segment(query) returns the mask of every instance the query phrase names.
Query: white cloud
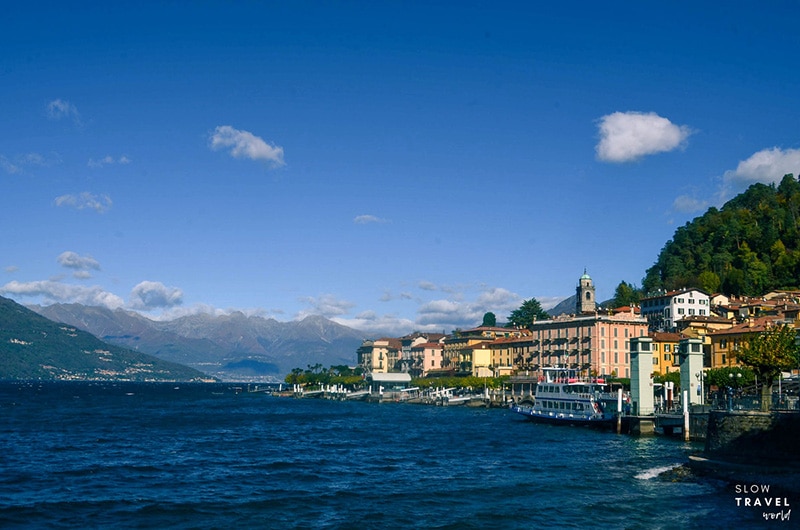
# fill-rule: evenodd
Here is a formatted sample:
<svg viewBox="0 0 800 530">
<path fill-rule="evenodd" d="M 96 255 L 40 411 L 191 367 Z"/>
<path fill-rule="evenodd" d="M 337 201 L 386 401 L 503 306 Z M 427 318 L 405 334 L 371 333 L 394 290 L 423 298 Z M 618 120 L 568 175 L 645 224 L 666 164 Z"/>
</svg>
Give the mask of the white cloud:
<svg viewBox="0 0 800 530">
<path fill-rule="evenodd" d="M 48 158 L 36 152 L 26 153 L 27 154 L 18 155 L 10 159 L 4 155 L 0 155 L 0 166 L 7 174 L 21 174 L 25 173 L 27 168 L 32 167 L 46 167 L 59 162 L 59 158 L 55 155 L 50 155 Z"/>
<path fill-rule="evenodd" d="M 553 308 L 566 299 L 563 297 L 554 297 L 538 297 L 536 298 L 543 310 L 547 311 Z M 521 302 L 515 307 L 510 310 L 509 313 L 520 306 L 522 302 Z"/>
<path fill-rule="evenodd" d="M 419 289 L 427 291 L 437 291 L 438 289 L 437 285 L 432 282 L 426 281 L 420 281 L 418 284 Z"/>
<path fill-rule="evenodd" d="M 384 223 L 388 220 L 372 215 L 364 214 L 366 215 L 360 215 L 355 217 L 353 221 L 354 223 L 359 224 Z"/>
<path fill-rule="evenodd" d="M 96 270 L 100 270 L 100 263 L 91 256 L 83 256 L 71 251 L 66 251 L 57 256 L 57 262 L 64 267 L 77 270 L 87 270 L 91 269 Z"/>
<path fill-rule="evenodd" d="M 797 177 L 800 172 L 800 149 L 788 149 L 784 150 L 777 147 L 756 152 L 745 160 L 739 162 L 735 170 L 724 171 L 723 180 L 723 193 L 737 193 L 752 184 L 761 182 L 766 184 L 779 183 L 784 175 L 792 173 Z"/>
<path fill-rule="evenodd" d="M 77 125 L 81 125 L 81 117 L 75 105 L 67 101 L 60 99 L 51 100 L 47 105 L 47 114 L 50 119 L 58 120 L 67 118 L 72 120 Z"/>
<path fill-rule="evenodd" d="M 336 298 L 333 294 L 325 294 L 318 297 L 307 297 L 300 300 L 308 305 L 310 309 L 299 312 L 296 318 L 301 319 L 310 315 L 321 315 L 327 318 L 347 314 L 355 305 L 354 303 Z"/>
<path fill-rule="evenodd" d="M 14 273 L 18 271 L 19 269 L 19 267 L 14 265 L 10 265 L 10 266 L 5 267 L 4 271 L 7 273 Z"/>
<path fill-rule="evenodd" d="M 0 288 L 0 293 L 7 295 L 15 295 L 33 297 L 41 297 L 46 301 L 54 303 L 79 303 L 87 305 L 103 306 L 114 309 L 124 306 L 124 302 L 121 298 L 105 290 L 99 286 L 85 286 L 66 284 L 49 280 L 25 282 L 12 281 Z"/>
<path fill-rule="evenodd" d="M 462 301 L 462 294 L 456 294 L 453 299 L 444 299 L 429 301 L 418 308 L 417 326 L 432 327 L 439 329 L 469 328 L 478 326 L 482 323 L 484 314 L 488 312 L 494 312 L 498 322 L 502 322 L 510 312 L 519 307 L 523 299 L 518 295 L 502 288 L 484 287 L 474 301 Z"/>
<path fill-rule="evenodd" d="M 518 308 L 521 304 L 522 300 L 520 296 L 503 288 L 487 288 L 478 296 L 475 305 L 488 308 L 483 312 L 490 311 L 495 313 L 500 320 L 501 316 L 497 314 L 498 310 L 504 313 L 509 313 L 513 310 Z"/>
<path fill-rule="evenodd" d="M 8 158 L 3 155 L 0 155 L 0 166 L 6 173 L 11 174 L 17 174 L 22 171 L 18 164 L 12 163 Z"/>
<path fill-rule="evenodd" d="M 253 160 L 266 162 L 275 167 L 285 166 L 283 148 L 278 146 L 270 145 L 261 138 L 247 131 L 238 130 L 228 125 L 217 126 L 210 138 L 210 147 L 215 150 L 226 148 L 230 148 L 229 153 L 236 158 L 245 158 Z"/>
<path fill-rule="evenodd" d="M 173 287 L 168 287 L 159 282 L 143 281 L 138 284 L 132 289 L 129 301 L 130 308 L 148 311 L 153 309 L 162 308 L 169 308 L 175 306 L 181 305 L 183 300 L 183 293 L 180 289 Z"/>
<path fill-rule="evenodd" d="M 70 194 L 59 196 L 54 201 L 56 206 L 68 206 L 79 210 L 90 209 L 97 211 L 99 213 L 104 213 L 110 209 L 112 205 L 112 199 L 107 195 L 95 195 L 89 192 L 83 192 L 77 195 Z"/>
<path fill-rule="evenodd" d="M 89 159 L 87 165 L 92 168 L 101 168 L 108 165 L 112 165 L 116 164 L 125 165 L 130 163 L 132 161 L 126 156 L 121 156 L 117 158 L 108 155 L 104 157 L 99 159 Z"/>
<path fill-rule="evenodd" d="M 440 332 L 441 329 L 434 327 L 427 329 L 420 328 L 413 321 L 393 315 L 379 315 L 372 311 L 365 311 L 349 319 L 334 317 L 330 320 L 363 332 L 373 337 L 378 337 L 389 336 L 396 337 L 405 335 L 413 331 L 419 331 Z"/>
<path fill-rule="evenodd" d="M 673 202 L 673 209 L 678 212 L 687 213 L 693 213 L 703 211 L 707 209 L 709 205 L 709 202 L 705 200 L 695 198 L 688 195 L 680 195 Z"/>
<path fill-rule="evenodd" d="M 686 141 L 692 132 L 689 127 L 676 125 L 655 113 L 625 112 L 616 112 L 600 118 L 599 123 L 600 142 L 596 145 L 596 152 L 599 160 L 609 162 L 627 162 L 636 160 L 644 156 L 658 153 L 671 151 L 685 145 Z"/>
</svg>

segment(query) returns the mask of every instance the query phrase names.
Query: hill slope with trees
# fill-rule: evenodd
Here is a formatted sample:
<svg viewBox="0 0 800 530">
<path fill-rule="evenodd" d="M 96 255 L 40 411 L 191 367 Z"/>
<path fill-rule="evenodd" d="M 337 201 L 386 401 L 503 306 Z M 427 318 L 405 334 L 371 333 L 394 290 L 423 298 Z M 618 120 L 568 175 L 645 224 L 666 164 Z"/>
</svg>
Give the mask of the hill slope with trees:
<svg viewBox="0 0 800 530">
<path fill-rule="evenodd" d="M 85 331 L 49 320 L 7 298 L 0 297 L 0 379 L 47 380 L 115 380 L 148 381 L 195 381 L 209 378 L 204 374 L 191 368 L 159 359 L 148 355 L 105 343 Z"/>
<path fill-rule="evenodd" d="M 744 192 L 729 201 L 720 209 L 712 207 L 703 215 L 677 229 L 672 239 L 665 244 L 655 264 L 647 270 L 641 289 L 646 293 L 659 289 L 672 290 L 690 286 L 698 287 L 710 293 L 721 292 L 730 295 L 758 296 L 775 289 L 797 289 L 800 284 L 800 182 L 788 173 L 778 185 L 753 184 Z"/>
</svg>

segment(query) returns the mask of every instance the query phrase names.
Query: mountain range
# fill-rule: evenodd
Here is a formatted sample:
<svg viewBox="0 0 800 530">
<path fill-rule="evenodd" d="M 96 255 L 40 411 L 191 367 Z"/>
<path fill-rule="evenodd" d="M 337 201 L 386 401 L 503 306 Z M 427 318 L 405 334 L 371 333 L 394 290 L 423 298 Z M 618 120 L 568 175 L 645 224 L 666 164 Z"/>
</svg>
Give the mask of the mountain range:
<svg viewBox="0 0 800 530">
<path fill-rule="evenodd" d="M 7 298 L 0 297 L 0 379 L 49 380 L 124 380 L 147 381 L 193 381 L 208 380 L 207 376 L 199 371 L 149 355 L 105 343 L 89 333 L 72 326 L 54 322 Z"/>
<path fill-rule="evenodd" d="M 89 332 L 105 342 L 153 355 L 161 359 L 186 365 L 223 380 L 281 380 L 294 368 L 305 368 L 309 365 L 353 365 L 356 360 L 356 351 L 365 337 L 361 332 L 338 324 L 321 316 L 310 316 L 300 321 L 282 322 L 236 312 L 225 315 L 196 314 L 166 321 L 156 321 L 130 311 L 78 304 L 54 304 L 47 306 L 29 306 L 32 310 L 49 319 Z"/>
</svg>

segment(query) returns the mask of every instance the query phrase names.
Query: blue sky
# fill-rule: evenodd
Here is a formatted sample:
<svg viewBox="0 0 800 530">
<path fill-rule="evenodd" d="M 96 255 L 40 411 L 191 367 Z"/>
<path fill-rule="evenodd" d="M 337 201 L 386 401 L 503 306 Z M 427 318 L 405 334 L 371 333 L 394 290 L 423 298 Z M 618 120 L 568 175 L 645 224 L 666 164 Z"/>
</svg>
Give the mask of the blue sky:
<svg viewBox="0 0 800 530">
<path fill-rule="evenodd" d="M 800 173 L 800 69 L 798 64 L 800 5 L 795 2 L 598 3 L 474 2 L 248 2 L 34 3 L 5 5 L 0 40 L 0 224 L 0 294 L 23 303 L 74 302 L 135 310 L 154 318 L 237 310 L 286 321 L 317 313 L 375 336 L 472 327 L 490 310 L 502 320 L 525 299 L 535 297 L 546 307 L 572 294 L 584 269 L 593 277 L 600 300 L 610 298 L 621 280 L 638 285 L 676 228 L 757 182 L 776 182 L 787 172 Z"/>
</svg>

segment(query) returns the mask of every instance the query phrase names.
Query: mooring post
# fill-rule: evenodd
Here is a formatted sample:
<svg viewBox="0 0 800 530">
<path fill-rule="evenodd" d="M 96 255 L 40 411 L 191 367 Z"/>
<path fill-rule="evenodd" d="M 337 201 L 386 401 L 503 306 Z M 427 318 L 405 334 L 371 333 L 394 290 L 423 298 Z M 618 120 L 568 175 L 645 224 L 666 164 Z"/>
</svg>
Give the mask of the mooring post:
<svg viewBox="0 0 800 530">
<path fill-rule="evenodd" d="M 688 391 L 684 389 L 683 394 L 683 406 L 684 426 L 683 430 L 684 434 L 684 441 L 690 441 L 690 434 L 689 425 L 690 423 L 689 418 L 689 414 Z"/>
<path fill-rule="evenodd" d="M 617 434 L 621 434 L 622 411 L 622 388 L 618 389 L 617 410 L 617 421 L 616 430 Z"/>
</svg>

